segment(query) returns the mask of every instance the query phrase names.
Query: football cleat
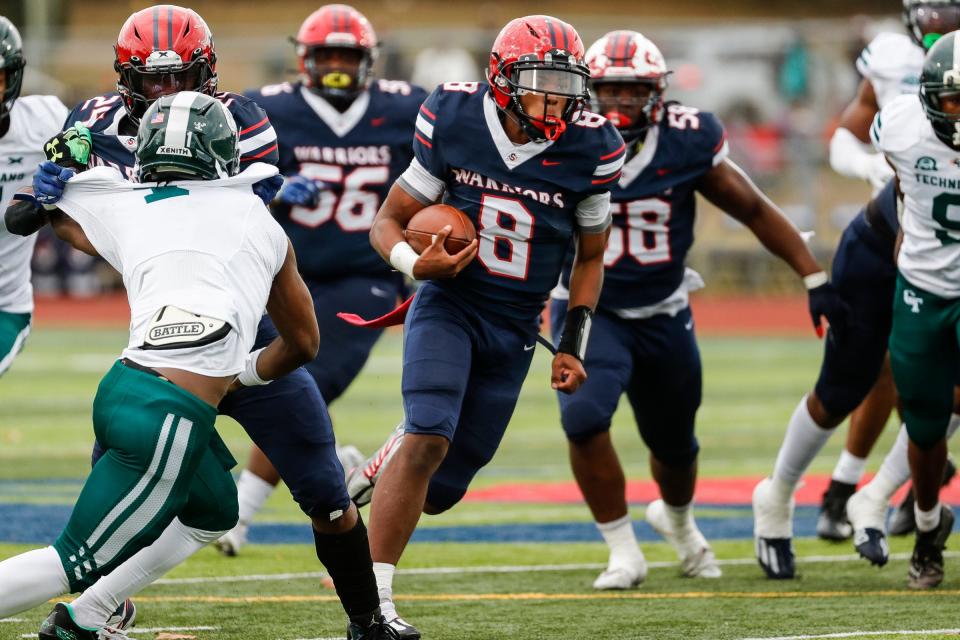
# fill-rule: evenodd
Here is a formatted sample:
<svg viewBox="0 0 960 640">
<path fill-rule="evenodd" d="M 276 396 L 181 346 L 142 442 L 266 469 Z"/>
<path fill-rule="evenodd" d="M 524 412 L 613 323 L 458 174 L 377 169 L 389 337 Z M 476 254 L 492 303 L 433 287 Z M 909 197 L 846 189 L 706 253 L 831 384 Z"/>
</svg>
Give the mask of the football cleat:
<svg viewBox="0 0 960 640">
<path fill-rule="evenodd" d="M 648 505 L 645 517 L 649 524 L 674 547 L 680 560 L 683 575 L 689 577 L 718 578 L 723 575 L 712 549 L 700 530 L 693 524 L 686 532 L 678 532 L 674 530 L 666 511 L 666 505 L 662 499 L 658 499 Z"/>
<path fill-rule="evenodd" d="M 887 512 L 887 503 L 873 498 L 867 491 L 858 491 L 846 501 L 846 513 L 854 532 L 853 537 L 854 545 L 857 552 L 875 566 L 884 566 L 889 558 L 889 550 L 884 529 L 884 524 Z"/>
<path fill-rule="evenodd" d="M 121 630 L 127 630 L 131 628 L 135 625 L 137 610 L 133 601 L 128 597 L 106 621 L 106 626 L 115 628 Z"/>
<path fill-rule="evenodd" d="M 823 497 L 816 528 L 817 535 L 822 539 L 834 541 L 841 541 L 849 539 L 853 533 L 853 529 L 846 515 L 845 509 L 847 500 L 856 492 L 856 485 L 841 482 L 832 479 Z"/>
<path fill-rule="evenodd" d="M 381 476 L 386 465 L 400 447 L 404 438 L 404 430 L 405 422 L 400 422 L 385 443 L 360 465 L 355 467 L 347 473 L 346 481 L 348 494 L 357 506 L 361 507 L 369 503 L 372 498 L 374 486 Z"/>
<path fill-rule="evenodd" d="M 795 501 L 792 495 L 786 502 L 777 500 L 773 494 L 772 478 L 765 478 L 755 487 L 752 498 L 754 522 L 755 553 L 759 563 L 769 579 L 792 579 L 795 575 L 795 564 L 792 546 L 792 524 Z"/>
<path fill-rule="evenodd" d="M 936 528 L 927 532 L 918 532 L 908 571 L 908 587 L 915 589 L 930 589 L 938 586 L 944 580 L 943 552 L 946 541 L 952 530 L 955 518 L 951 509 L 943 504 L 941 510 L 940 522 Z"/>
<path fill-rule="evenodd" d="M 225 534 L 218 540 L 214 544 L 217 549 L 227 557 L 236 557 L 239 553 L 240 549 L 246 544 L 249 526 L 245 524 L 239 523 L 233 529 Z"/>
<path fill-rule="evenodd" d="M 41 625 L 38 634 L 39 640 L 131 640 L 124 630 L 107 626 L 99 629 L 94 629 L 80 626 L 74 620 L 72 611 L 69 605 L 64 603 L 58 603 Z"/>
<path fill-rule="evenodd" d="M 623 590 L 635 587 L 644 581 L 648 572 L 647 564 L 642 552 L 638 547 L 638 554 L 627 564 L 611 564 L 594 580 L 592 587 L 597 590 Z"/>
<path fill-rule="evenodd" d="M 350 471 L 364 463 L 365 457 L 358 448 L 352 445 L 341 446 L 336 446 L 336 455 L 344 470 L 345 477 L 349 475 Z"/>
<path fill-rule="evenodd" d="M 346 640 L 399 640 L 405 637 L 400 635 L 397 630 L 388 624 L 381 615 L 377 620 L 371 622 L 366 626 L 351 622 L 347 628 Z M 413 629 L 416 634 L 415 636 L 405 636 L 410 640 L 418 640 L 421 636 L 414 628 L 407 625 L 409 629 Z"/>
<path fill-rule="evenodd" d="M 384 619 L 384 625 L 390 629 L 394 635 L 383 637 L 396 638 L 399 640 L 420 640 L 421 636 L 420 632 L 414 627 L 398 616 L 388 620 Z"/>
</svg>

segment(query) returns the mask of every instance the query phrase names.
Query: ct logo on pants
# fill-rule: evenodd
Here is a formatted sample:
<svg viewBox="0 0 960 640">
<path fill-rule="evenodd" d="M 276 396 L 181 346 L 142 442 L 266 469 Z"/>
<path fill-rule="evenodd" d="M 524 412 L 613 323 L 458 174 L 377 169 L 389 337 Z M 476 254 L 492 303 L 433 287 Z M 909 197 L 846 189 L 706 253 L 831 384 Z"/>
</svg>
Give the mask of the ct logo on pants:
<svg viewBox="0 0 960 640">
<path fill-rule="evenodd" d="M 919 313 L 920 309 L 920 306 L 924 301 L 920 298 L 912 290 L 904 289 L 903 296 L 904 303 L 911 307 L 912 313 Z"/>
</svg>

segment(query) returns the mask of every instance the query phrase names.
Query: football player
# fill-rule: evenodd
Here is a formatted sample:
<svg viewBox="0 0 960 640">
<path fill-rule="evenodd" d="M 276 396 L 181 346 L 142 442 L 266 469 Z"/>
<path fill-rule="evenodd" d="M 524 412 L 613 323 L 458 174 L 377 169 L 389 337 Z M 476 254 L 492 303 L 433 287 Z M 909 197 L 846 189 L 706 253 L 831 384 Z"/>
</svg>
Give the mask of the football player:
<svg viewBox="0 0 960 640">
<path fill-rule="evenodd" d="M 604 256 L 604 285 L 593 321 L 594 329 L 583 364 L 589 377 L 576 395 L 558 394 L 562 426 L 567 437 L 572 471 L 610 551 L 608 567 L 593 583 L 595 589 L 627 589 L 644 580 L 648 566 L 635 538 L 625 496 L 625 478 L 608 430 L 622 394 L 629 398 L 641 436 L 650 451 L 650 467 L 662 497 L 647 507 L 646 520 L 675 547 L 684 576 L 713 578 L 722 575 L 711 548 L 697 526 L 692 513 L 699 447 L 695 434 L 695 416 L 701 401 L 701 363 L 687 295 L 704 285 L 699 275 L 683 264 L 692 242 L 697 192 L 750 229 L 767 249 L 787 263 L 808 286 L 811 316 L 817 329 L 824 314 L 838 329 L 843 323 L 844 307 L 797 230 L 728 157 L 728 147 L 723 126 L 713 114 L 663 99 L 669 72 L 657 45 L 635 31 L 610 31 L 586 52 L 596 110 L 616 125 L 627 144 L 627 158 L 621 177 L 611 184 L 613 226 Z M 550 305 L 553 336 L 564 336 L 571 274 L 566 268 Z"/>
<path fill-rule="evenodd" d="M 43 143 L 58 132 L 67 112 L 66 107 L 54 96 L 20 96 L 25 64 L 21 37 L 17 29 L 6 17 L 0 16 L 0 202 L 4 207 L 16 192 L 30 183 L 36 166 L 44 159 L 42 148 Z M 30 279 L 30 263 L 36 236 L 26 238 L 11 234 L 0 220 L 0 377 L 10 368 L 30 332 L 33 304 L 33 294 Z"/>
<path fill-rule="evenodd" d="M 916 93 L 925 50 L 941 35 L 960 28 L 960 0 L 903 0 L 903 15 L 906 33 L 882 32 L 860 54 L 856 64 L 862 77 L 856 97 L 844 111 L 830 144 L 830 164 L 840 174 L 869 181 L 876 194 L 893 175 L 884 157 L 869 146 L 869 127 L 877 111 L 899 95 Z M 806 399 L 810 419 L 822 429 L 832 430 L 850 414 L 850 424 L 844 449 L 833 471 L 830 485 L 824 494 L 817 526 L 817 534 L 824 539 L 841 540 L 849 538 L 853 530 L 843 509 L 863 475 L 867 457 L 888 420 L 897 398 L 888 362 L 885 358 L 878 373 L 877 366 L 861 366 L 855 351 L 849 351 L 853 359 L 841 376 L 831 377 L 827 369 Z M 908 501 L 892 522 L 892 531 L 906 534 L 913 526 L 912 502 Z M 868 281 L 870 264 L 847 261 L 844 266 L 847 272 Z M 889 326 L 889 311 L 876 316 L 885 320 L 870 327 L 870 333 L 885 341 Z M 884 260 L 890 287 L 866 288 L 864 294 L 892 291 L 892 273 Z M 873 206 L 887 206 L 893 200 L 884 196 Z M 906 473 L 906 461 L 903 457 L 902 466 Z"/>
<path fill-rule="evenodd" d="M 388 189 L 413 158 L 412 139 L 417 112 L 427 93 L 402 81 L 373 80 L 371 68 L 378 53 L 377 35 L 365 15 L 346 5 L 325 5 L 310 15 L 301 26 L 295 42 L 301 76 L 299 82 L 270 85 L 244 94 L 265 109 L 278 135 L 280 172 L 288 178 L 273 208 L 299 256 L 299 270 L 310 288 L 323 340 L 316 359 L 306 365 L 328 406 L 341 395 L 360 372 L 382 330 L 356 328 L 336 318 L 336 313 L 343 310 L 379 317 L 393 308 L 403 286 L 402 275 L 392 271 L 369 246 L 368 231 Z M 249 462 L 238 483 L 240 518 L 238 526 L 217 544 L 227 555 L 235 555 L 245 541 L 248 525 L 275 487 L 280 477 L 259 448 L 253 448 Z M 342 447 L 340 458 L 347 471 L 363 462 L 355 447 Z"/>
<path fill-rule="evenodd" d="M 935 42 L 926 55 L 920 80 L 920 96 L 899 96 L 879 112 L 870 131 L 871 139 L 895 170 L 903 204 L 902 237 L 897 258 L 897 278 L 889 348 L 891 363 L 910 442 L 908 449 L 915 502 L 916 538 L 908 574 L 910 587 L 922 589 L 938 586 L 944 578 L 942 551 L 955 519 L 950 509 L 939 502 L 939 490 L 947 457 L 946 434 L 954 404 L 954 385 L 960 360 L 960 226 L 949 212 L 960 200 L 960 33 L 952 31 Z"/>
<path fill-rule="evenodd" d="M 68 523 L 53 546 L 19 555 L 0 563 L 0 610 L 6 615 L 31 608 L 61 594 L 87 589 L 73 604 L 58 603 L 39 631 L 40 639 L 127 637 L 103 624 L 117 602 L 143 588 L 181 560 L 182 550 L 214 539 L 237 522 L 236 492 L 229 470 L 235 462 L 215 429 L 216 407 L 232 385 L 263 385 L 292 371 L 316 353 L 319 335 L 306 289 L 297 272 L 294 254 L 284 233 L 250 186 L 277 171 L 264 163 L 251 166 L 240 176 L 237 125 L 222 103 L 211 97 L 191 91 L 158 100 L 145 112 L 135 148 L 141 186 L 108 166 L 73 176 L 56 207 L 44 209 L 59 237 L 84 252 L 103 257 L 123 275 L 131 307 L 130 343 L 102 381 L 94 401 L 93 426 L 106 451 L 88 477 Z M 250 352 L 265 305 L 275 319 L 281 333 L 267 347 Z M 155 542 L 151 552 L 139 553 Z"/>
<path fill-rule="evenodd" d="M 348 615 L 367 615 L 366 592 L 373 588 L 366 529 L 346 493 L 343 468 L 336 457 L 332 427 L 327 409 L 312 377 L 301 367 L 270 385 L 245 388 L 229 394 L 219 406 L 220 412 L 237 420 L 278 469 L 304 513 L 310 517 L 318 558 L 334 579 Z M 112 165 L 129 177 L 135 177 L 134 137 L 128 136 L 151 102 L 163 93 L 188 88 L 213 96 L 227 107 L 239 128 L 240 169 L 254 162 L 276 163 L 278 157 L 276 135 L 264 111 L 244 96 L 216 91 L 215 54 L 211 32 L 201 17 L 191 10 L 164 4 L 133 13 L 122 28 L 117 45 L 118 91 L 82 102 L 66 121 L 88 123 L 94 147 L 85 165 Z M 48 163 L 33 184 L 39 201 L 54 204 L 63 185 L 57 165 Z M 263 315 L 254 348 L 262 348 L 277 336 L 269 315 Z M 252 185 L 264 202 L 271 202 L 279 184 L 276 174 Z M 103 453 L 96 450 L 95 459 Z"/>
<path fill-rule="evenodd" d="M 371 514 L 371 548 L 384 615 L 404 637 L 418 638 L 397 615 L 392 598 L 392 575 L 422 512 L 435 515 L 451 508 L 463 497 L 473 476 L 493 457 L 513 412 L 536 345 L 539 313 L 557 279 L 572 239 L 577 238 L 566 330 L 552 364 L 551 385 L 557 390 L 573 394 L 586 378 L 582 362 L 603 276 L 603 252 L 610 224 L 609 187 L 619 177 L 626 149 L 616 128 L 602 116 L 585 111 L 589 74 L 580 37 L 572 26 L 556 18 L 540 15 L 511 20 L 496 37 L 489 60 L 488 83 L 449 82 L 439 86 L 419 109 L 411 165 L 392 187 L 371 228 L 371 243 L 398 271 L 424 282 L 405 315 L 402 389 L 405 418 L 389 464 L 382 465 L 382 450 L 371 463 L 385 470 L 375 486 Z M 432 244 L 419 255 L 404 240 L 403 230 L 413 214 L 440 200 L 465 212 L 476 228 L 479 238 L 452 256 L 442 248 L 451 228 L 442 228 Z"/>
</svg>

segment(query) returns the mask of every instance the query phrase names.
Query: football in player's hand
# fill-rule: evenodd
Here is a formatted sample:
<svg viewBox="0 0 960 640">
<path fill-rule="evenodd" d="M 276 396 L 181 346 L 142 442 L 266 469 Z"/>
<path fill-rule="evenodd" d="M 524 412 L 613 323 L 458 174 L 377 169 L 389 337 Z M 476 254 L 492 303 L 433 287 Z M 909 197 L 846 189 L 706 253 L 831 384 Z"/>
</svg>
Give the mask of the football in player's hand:
<svg viewBox="0 0 960 640">
<path fill-rule="evenodd" d="M 452 229 L 444 244 L 446 251 L 450 254 L 458 253 L 468 246 L 476 237 L 476 232 L 473 224 L 466 214 L 454 207 L 443 204 L 435 204 L 420 210 L 410 219 L 405 230 L 405 239 L 419 255 L 433 242 L 433 237 L 444 227 L 449 225 Z"/>
</svg>

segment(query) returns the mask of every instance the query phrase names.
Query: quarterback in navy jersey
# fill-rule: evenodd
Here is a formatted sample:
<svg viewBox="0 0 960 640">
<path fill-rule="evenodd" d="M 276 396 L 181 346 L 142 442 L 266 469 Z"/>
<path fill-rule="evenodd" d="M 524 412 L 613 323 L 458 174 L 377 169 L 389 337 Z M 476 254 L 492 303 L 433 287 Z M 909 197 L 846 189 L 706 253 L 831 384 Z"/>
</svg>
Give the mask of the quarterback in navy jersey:
<svg viewBox="0 0 960 640">
<path fill-rule="evenodd" d="M 382 633 L 366 530 L 346 491 L 343 469 L 336 456 L 334 437 L 327 408 L 311 375 L 302 367 L 268 385 L 243 387 L 227 395 L 218 407 L 220 413 L 235 418 L 275 465 L 304 513 L 310 517 L 319 560 L 335 580 L 355 637 L 377 637 Z M 119 73 L 118 92 L 86 100 L 73 110 L 66 124 L 80 123 L 91 132 L 92 144 L 88 166 L 112 165 L 128 177 L 134 177 L 136 133 L 141 116 L 156 98 L 186 89 L 206 93 L 220 100 L 232 115 L 239 135 L 240 172 L 251 162 L 276 163 L 279 158 L 277 136 L 265 112 L 249 97 L 216 91 L 217 81 L 212 34 L 203 19 L 194 11 L 171 5 L 160 5 L 132 13 L 121 30 L 116 47 L 116 67 Z M 61 171 L 54 163 L 44 163 L 33 186 L 39 202 L 53 204 L 62 192 L 64 174 L 43 173 Z M 269 315 L 262 316 L 252 354 L 263 348 L 278 335 Z M 256 182 L 253 190 L 266 202 L 272 201 L 282 181 Z M 93 463 L 105 452 L 96 444 Z"/>
<path fill-rule="evenodd" d="M 683 264 L 692 244 L 697 192 L 746 225 L 770 251 L 788 263 L 808 283 L 813 321 L 819 327 L 821 314 L 839 326 L 843 315 L 841 302 L 795 228 L 727 157 L 728 149 L 723 127 L 713 114 L 662 100 L 669 75 L 662 55 L 655 45 L 636 31 L 613 31 L 590 47 L 586 57 L 598 111 L 617 124 L 629 150 L 620 178 L 611 187 L 613 225 L 604 258 L 604 285 L 594 320 L 594 329 L 584 362 L 588 378 L 577 395 L 558 394 L 562 425 L 569 442 L 572 470 L 611 553 L 607 569 L 593 582 L 596 589 L 627 589 L 645 580 L 647 565 L 635 539 L 625 497 L 625 479 L 608 431 L 621 396 L 626 392 L 642 438 L 649 448 L 652 473 L 662 496 L 647 507 L 646 520 L 675 547 L 685 576 L 716 577 L 722 575 L 711 548 L 694 521 L 692 510 L 699 447 L 694 432 L 695 415 L 701 401 L 701 365 L 688 298 L 689 292 L 703 286 L 700 276 Z M 567 269 L 551 303 L 551 322 L 555 338 L 565 334 L 569 320 L 566 298 L 574 276 Z"/>
<path fill-rule="evenodd" d="M 536 345 L 539 313 L 559 275 L 569 243 L 576 237 L 577 254 L 571 291 L 570 327 L 553 360 L 552 387 L 573 394 L 586 377 L 580 362 L 603 277 L 602 257 L 609 226 L 609 185 L 618 178 L 625 153 L 621 136 L 605 118 L 584 111 L 589 73 L 583 62 L 584 45 L 571 25 L 550 16 L 530 16 L 509 22 L 492 45 L 488 83 L 452 82 L 439 86 L 421 107 L 414 138 L 415 158 L 391 190 L 371 229 L 371 243 L 396 269 L 424 282 L 406 313 L 402 389 L 405 418 L 398 431 L 357 476 L 375 484 L 370 517 L 371 548 L 383 613 L 388 620 L 397 615 L 392 600 L 392 573 L 422 513 L 436 514 L 451 508 L 463 497 L 472 478 L 494 455 L 513 412 Z M 443 248 L 451 227 L 441 228 L 432 244 L 419 255 L 404 241 L 403 230 L 414 213 L 441 199 L 469 216 L 479 237 L 454 256 Z"/>
<path fill-rule="evenodd" d="M 354 327 L 335 317 L 338 311 L 380 316 L 393 308 L 404 286 L 403 277 L 392 270 L 369 245 L 369 228 L 391 185 L 410 163 L 415 119 L 427 92 L 403 81 L 373 80 L 370 72 L 378 51 L 376 33 L 362 13 L 345 5 L 327 5 L 310 14 L 298 31 L 296 47 L 301 77 L 298 82 L 270 85 L 245 93 L 267 111 L 279 139 L 279 169 L 288 181 L 271 207 L 297 251 L 299 270 L 310 290 L 323 339 L 317 358 L 306 366 L 328 405 L 335 401 L 359 374 L 382 331 Z M 234 556 L 246 540 L 247 527 L 281 479 L 262 451 L 255 447 L 237 485 L 241 504 L 239 525 L 218 542 L 219 549 Z M 338 456 L 347 471 L 364 461 L 356 446 L 338 447 Z"/>
</svg>

